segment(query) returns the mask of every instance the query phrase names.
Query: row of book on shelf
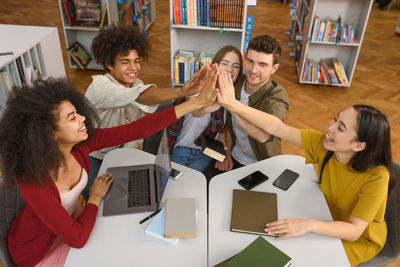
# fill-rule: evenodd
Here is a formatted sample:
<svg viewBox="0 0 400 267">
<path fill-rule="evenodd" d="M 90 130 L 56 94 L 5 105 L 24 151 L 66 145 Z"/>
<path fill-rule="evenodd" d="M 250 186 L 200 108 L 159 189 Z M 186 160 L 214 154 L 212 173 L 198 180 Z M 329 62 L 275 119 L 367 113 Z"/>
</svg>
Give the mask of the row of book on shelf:
<svg viewBox="0 0 400 267">
<path fill-rule="evenodd" d="M 181 50 L 176 51 L 173 57 L 174 74 L 173 79 L 173 83 L 176 85 L 182 85 L 188 81 L 200 68 L 206 65 L 211 63 L 214 57 L 214 54 L 202 52 L 197 54 L 191 50 Z"/>
<path fill-rule="evenodd" d="M 242 28 L 243 24 L 243 16 L 245 0 L 173 0 L 173 18 L 174 24 L 180 24 L 192 26 L 204 26 L 226 28 Z"/>
<path fill-rule="evenodd" d="M 124 24 L 136 23 L 141 29 L 146 29 L 150 24 L 152 20 L 151 8 L 149 7 L 150 1 L 148 0 L 117 0 L 117 5 L 118 11 L 119 23 Z"/>
<path fill-rule="evenodd" d="M 36 79 L 41 79 L 41 75 L 40 71 L 35 68 L 37 67 L 27 66 L 23 69 L 21 58 L 16 58 L 16 64 L 17 68 L 16 69 L 13 63 L 8 65 L 8 72 L 6 68 L 5 68 L 0 71 L 0 110 L 3 110 L 6 104 L 6 100 L 11 91 L 13 87 L 19 85 L 28 86 L 33 84 Z"/>
<path fill-rule="evenodd" d="M 340 15 L 336 21 L 329 19 L 322 20 L 317 15 L 314 19 L 313 28 L 311 39 L 313 41 L 327 42 L 344 43 L 354 43 L 355 39 L 355 28 L 354 23 L 350 23 L 342 24 L 342 20 Z"/>
<path fill-rule="evenodd" d="M 73 27 L 74 26 L 103 27 L 104 25 L 105 19 L 107 15 L 107 6 L 105 3 L 102 14 L 101 9 L 101 5 L 100 0 L 62 0 L 62 4 L 64 11 L 65 16 L 67 19 L 69 26 Z"/>
<path fill-rule="evenodd" d="M 322 59 L 317 63 L 309 59 L 306 60 L 305 63 L 301 79 L 304 82 L 310 82 L 323 84 L 328 85 L 344 85 L 348 84 L 348 79 L 344 67 L 341 62 L 340 62 L 335 58 L 328 59 Z"/>
</svg>

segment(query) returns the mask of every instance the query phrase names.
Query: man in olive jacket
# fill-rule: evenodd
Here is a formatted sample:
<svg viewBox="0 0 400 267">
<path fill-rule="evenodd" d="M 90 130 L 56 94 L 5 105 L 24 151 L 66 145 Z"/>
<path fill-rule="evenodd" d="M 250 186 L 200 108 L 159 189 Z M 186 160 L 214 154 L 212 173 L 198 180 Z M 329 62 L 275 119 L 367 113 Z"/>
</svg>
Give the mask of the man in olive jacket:
<svg viewBox="0 0 400 267">
<path fill-rule="evenodd" d="M 271 75 L 276 72 L 279 67 L 279 59 L 281 52 L 281 48 L 278 42 L 273 38 L 267 35 L 261 35 L 254 38 L 250 41 L 247 49 L 245 67 L 245 74 L 238 77 L 235 83 L 235 96 L 241 103 L 270 114 L 274 115 L 283 121 L 289 108 L 289 102 L 286 89 L 271 79 Z M 227 117 L 225 127 L 225 145 L 227 148 L 227 154 L 225 159 L 222 163 L 217 161 L 210 164 L 204 172 L 208 180 L 217 174 L 237 168 L 277 155 L 281 154 L 281 141 L 278 137 L 271 136 L 241 117 L 227 113 Z"/>
</svg>

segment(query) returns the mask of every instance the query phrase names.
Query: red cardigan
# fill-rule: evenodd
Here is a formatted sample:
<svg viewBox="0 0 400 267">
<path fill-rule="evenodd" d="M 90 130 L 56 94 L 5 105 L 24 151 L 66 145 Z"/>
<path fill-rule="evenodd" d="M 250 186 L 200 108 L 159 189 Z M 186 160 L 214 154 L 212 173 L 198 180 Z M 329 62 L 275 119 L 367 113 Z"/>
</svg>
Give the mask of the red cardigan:
<svg viewBox="0 0 400 267">
<path fill-rule="evenodd" d="M 68 245 L 75 248 L 80 248 L 85 245 L 95 224 L 98 207 L 93 204 L 87 204 L 80 216 L 74 220 L 62 206 L 58 189 L 53 181 L 47 185 L 39 186 L 31 182 L 21 183 L 23 175 L 18 178 L 18 185 L 22 197 L 25 201 L 26 205 L 16 217 L 11 226 L 8 235 L 8 249 L 11 256 L 15 263 L 19 266 L 34 266 L 45 256 L 56 238 L 58 237 Z M 79 143 L 75 146 L 71 152 L 80 165 L 89 173 L 89 161 L 88 156 L 90 152 L 106 147 L 114 146 L 138 139 L 144 138 L 164 128 L 173 122 L 177 120 L 174 107 L 166 110 L 150 115 L 144 117 L 129 124 L 106 129 L 98 129 L 95 135 L 91 140 Z"/>
</svg>

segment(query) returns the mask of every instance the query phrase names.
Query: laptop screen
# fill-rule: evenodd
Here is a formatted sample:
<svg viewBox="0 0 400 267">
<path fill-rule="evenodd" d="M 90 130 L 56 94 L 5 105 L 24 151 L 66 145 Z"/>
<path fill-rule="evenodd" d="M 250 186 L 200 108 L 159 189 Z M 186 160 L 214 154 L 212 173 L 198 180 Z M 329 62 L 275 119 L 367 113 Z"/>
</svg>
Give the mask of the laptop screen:
<svg viewBox="0 0 400 267">
<path fill-rule="evenodd" d="M 157 184 L 157 200 L 159 204 L 163 195 L 171 170 L 170 156 L 168 142 L 166 131 L 166 130 L 164 129 L 156 157 L 155 161 L 155 165 Z"/>
</svg>

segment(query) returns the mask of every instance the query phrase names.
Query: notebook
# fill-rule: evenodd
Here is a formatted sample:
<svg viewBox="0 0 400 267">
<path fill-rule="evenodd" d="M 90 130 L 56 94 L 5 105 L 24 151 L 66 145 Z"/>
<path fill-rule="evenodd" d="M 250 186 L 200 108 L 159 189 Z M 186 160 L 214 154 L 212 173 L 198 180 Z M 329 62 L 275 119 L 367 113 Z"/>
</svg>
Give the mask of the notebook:
<svg viewBox="0 0 400 267">
<path fill-rule="evenodd" d="M 169 238 L 185 238 L 196 237 L 196 225 L 195 212 L 196 214 L 195 199 L 193 198 L 183 198 L 175 199 L 168 198 L 166 201 L 165 228 L 164 226 L 164 237 Z"/>
<path fill-rule="evenodd" d="M 154 164 L 137 165 L 107 168 L 107 172 L 112 174 L 114 180 L 104 200 L 103 212 L 103 216 L 140 212 L 157 210 L 166 186 L 171 170 L 170 156 L 168 146 L 168 142 L 166 130 L 164 129 Z"/>
<path fill-rule="evenodd" d="M 279 249 L 260 236 L 253 241 L 253 242 L 240 252 L 238 254 L 224 262 L 218 266 L 233 267 L 240 267 L 244 266 L 249 267 L 256 267 L 260 266 L 269 267 L 286 267 L 290 265 L 292 260 L 291 258 Z"/>
<path fill-rule="evenodd" d="M 165 216 L 165 208 L 164 206 L 161 210 L 147 227 L 145 231 L 147 234 L 152 235 L 164 241 L 175 244 L 179 241 L 179 238 L 165 238 L 164 236 Z"/>
<path fill-rule="evenodd" d="M 276 193 L 260 192 L 235 189 L 233 191 L 232 211 L 230 231 L 264 235 L 270 235 L 263 231 L 266 227 L 266 223 L 278 220 L 277 203 L 277 197 Z M 277 236 L 276 234 L 271 236 Z"/>
</svg>

